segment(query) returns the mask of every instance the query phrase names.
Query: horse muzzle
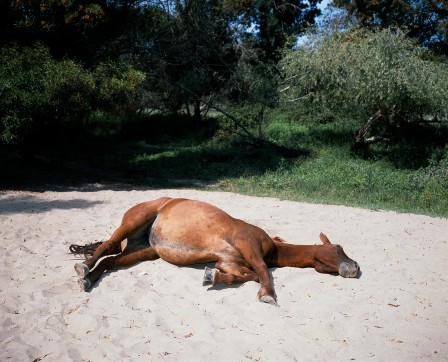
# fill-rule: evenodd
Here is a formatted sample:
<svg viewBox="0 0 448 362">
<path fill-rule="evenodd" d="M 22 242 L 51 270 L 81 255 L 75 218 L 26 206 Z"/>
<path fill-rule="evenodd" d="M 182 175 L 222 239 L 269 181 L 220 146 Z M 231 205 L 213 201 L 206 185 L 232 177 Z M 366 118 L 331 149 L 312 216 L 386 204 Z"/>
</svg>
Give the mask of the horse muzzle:
<svg viewBox="0 0 448 362">
<path fill-rule="evenodd" d="M 342 262 L 339 267 L 339 275 L 340 275 L 346 278 L 353 278 L 357 277 L 360 271 L 360 268 L 357 262 L 353 261 L 349 261 L 351 262 Z"/>
</svg>

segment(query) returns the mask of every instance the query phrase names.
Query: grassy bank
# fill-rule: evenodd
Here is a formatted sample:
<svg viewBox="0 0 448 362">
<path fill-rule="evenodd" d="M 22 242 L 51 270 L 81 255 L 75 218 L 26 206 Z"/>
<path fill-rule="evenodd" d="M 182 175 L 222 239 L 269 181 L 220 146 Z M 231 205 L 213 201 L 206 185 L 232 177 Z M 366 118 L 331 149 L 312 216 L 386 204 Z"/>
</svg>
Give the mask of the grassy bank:
<svg viewBox="0 0 448 362">
<path fill-rule="evenodd" d="M 448 148 L 443 144 L 444 132 L 438 130 L 442 142 L 435 138 L 430 146 L 423 147 L 419 144 L 407 139 L 394 144 L 384 144 L 373 146 L 361 155 L 352 150 L 354 124 L 335 121 L 327 124 L 306 123 L 298 126 L 279 123 L 270 124 L 267 129 L 267 137 L 294 146 L 300 146 L 311 150 L 311 156 L 305 158 L 292 160 L 281 159 L 277 168 L 267 170 L 261 173 L 226 179 L 228 187 L 236 192 L 258 195 L 267 195 L 287 199 L 323 203 L 350 205 L 376 209 L 383 209 L 448 217 Z M 422 136 L 423 129 L 418 135 Z"/>
<path fill-rule="evenodd" d="M 265 127 L 265 137 L 274 142 L 296 149 L 308 150 L 310 155 L 296 158 L 285 158 L 272 150 L 252 148 L 233 135 L 226 119 L 210 119 L 193 131 L 188 120 L 166 118 L 159 124 L 159 128 L 152 125 L 146 133 L 145 141 L 141 140 L 142 126 L 136 126 L 138 137 L 127 131 L 128 137 L 140 139 L 114 153 L 122 155 L 127 167 L 142 172 L 148 180 L 159 185 L 198 186 L 231 191 L 246 194 L 321 203 L 339 204 L 442 216 L 448 216 L 448 149 L 446 145 L 446 129 L 423 128 L 417 131 L 418 138 L 406 137 L 393 143 L 386 143 L 372 146 L 361 154 L 353 152 L 353 133 L 357 126 L 354 121 L 343 119 L 303 117 L 298 120 L 279 113 L 271 116 L 271 121 Z M 164 136 L 170 133 L 170 139 Z"/>
<path fill-rule="evenodd" d="M 267 195 L 287 199 L 321 203 L 350 205 L 376 209 L 385 209 L 432 215 L 448 216 L 448 197 L 447 186 L 424 170 L 413 171 L 393 168 L 386 162 L 368 162 L 351 158 L 342 150 L 329 147 L 321 150 L 313 159 L 281 165 L 278 169 L 266 172 L 262 174 L 236 178 L 227 180 L 226 186 L 233 191 L 256 195 Z"/>
<path fill-rule="evenodd" d="M 91 125 L 92 133 L 75 147 L 68 145 L 43 151 L 42 161 L 30 171 L 29 166 L 17 165 L 14 160 L 8 168 L 10 185 L 2 188 L 13 188 L 22 181 L 30 183 L 41 171 L 44 182 L 60 184 L 69 173 L 69 183 L 101 182 L 164 188 L 171 187 L 190 187 L 228 191 L 246 194 L 319 203 L 339 204 L 448 217 L 448 152 L 445 129 L 423 129 L 418 132 L 420 141 L 409 139 L 372 146 L 361 154 L 353 152 L 353 131 L 357 125 L 342 119 L 318 120 L 307 118 L 292 121 L 276 115 L 265 128 L 265 137 L 276 143 L 309 151 L 309 155 L 293 158 L 286 158 L 271 150 L 250 147 L 233 134 L 225 119 L 210 119 L 195 127 L 191 125 L 191 120 L 177 117 L 161 117 L 141 119 L 130 123 L 123 123 L 117 119 L 95 119 Z M 431 141 L 420 144 L 423 136 L 430 137 Z M 16 173 L 10 176 L 14 168 Z"/>
</svg>

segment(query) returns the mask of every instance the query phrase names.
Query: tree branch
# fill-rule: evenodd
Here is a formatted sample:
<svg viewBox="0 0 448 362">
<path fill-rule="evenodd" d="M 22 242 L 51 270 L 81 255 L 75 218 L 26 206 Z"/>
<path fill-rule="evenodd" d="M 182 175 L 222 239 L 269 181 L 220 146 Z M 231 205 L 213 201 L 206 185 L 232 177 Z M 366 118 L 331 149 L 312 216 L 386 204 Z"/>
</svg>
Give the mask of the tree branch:
<svg viewBox="0 0 448 362">
<path fill-rule="evenodd" d="M 356 144 L 366 143 L 366 141 L 365 136 L 375 122 L 383 116 L 383 114 L 382 110 L 378 110 L 374 115 L 370 117 L 364 126 L 356 132 L 355 141 Z"/>
<path fill-rule="evenodd" d="M 215 110 L 222 114 L 234 122 L 235 125 L 243 131 L 243 134 L 236 132 L 234 132 L 247 140 L 251 144 L 259 147 L 263 146 L 272 148 L 282 155 L 286 157 L 296 157 L 300 155 L 307 155 L 310 153 L 305 150 L 301 150 L 291 149 L 287 147 L 279 145 L 275 143 L 254 135 L 235 117 L 226 111 L 219 107 L 215 105 L 210 101 L 206 100 L 200 96 L 190 89 L 187 88 L 181 84 L 165 79 L 163 79 L 167 82 L 175 86 L 192 95 L 195 99 L 199 100 L 205 104 L 210 108 Z"/>
</svg>

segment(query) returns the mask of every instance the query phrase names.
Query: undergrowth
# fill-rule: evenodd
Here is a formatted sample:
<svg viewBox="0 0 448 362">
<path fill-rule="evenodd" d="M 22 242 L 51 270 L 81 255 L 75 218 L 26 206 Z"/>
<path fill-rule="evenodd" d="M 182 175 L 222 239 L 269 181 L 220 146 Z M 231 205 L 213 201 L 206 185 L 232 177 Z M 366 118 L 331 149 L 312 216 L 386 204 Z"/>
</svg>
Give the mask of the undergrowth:
<svg viewBox="0 0 448 362">
<path fill-rule="evenodd" d="M 57 151 L 47 151 L 46 158 L 54 158 L 47 168 L 53 172 L 60 165 L 81 165 L 82 170 L 102 170 L 92 179 L 102 181 L 124 180 L 128 183 L 146 187 L 190 187 L 230 191 L 245 194 L 311 202 L 347 205 L 448 217 L 448 161 L 447 130 L 425 128 L 427 138 L 423 146 L 406 138 L 393 143 L 378 144 L 360 153 L 352 149 L 356 121 L 324 116 L 300 116 L 272 112 L 264 128 L 264 137 L 272 142 L 292 148 L 309 150 L 308 155 L 294 158 L 285 158 L 273 150 L 253 147 L 234 134 L 228 120 L 221 118 L 207 119 L 195 125 L 188 118 L 159 115 L 150 117 L 144 116 L 125 122 L 118 117 L 99 115 L 91 121 L 90 133 L 76 147 L 59 145 Z M 29 177 L 29 172 L 23 169 L 24 177 Z"/>
</svg>

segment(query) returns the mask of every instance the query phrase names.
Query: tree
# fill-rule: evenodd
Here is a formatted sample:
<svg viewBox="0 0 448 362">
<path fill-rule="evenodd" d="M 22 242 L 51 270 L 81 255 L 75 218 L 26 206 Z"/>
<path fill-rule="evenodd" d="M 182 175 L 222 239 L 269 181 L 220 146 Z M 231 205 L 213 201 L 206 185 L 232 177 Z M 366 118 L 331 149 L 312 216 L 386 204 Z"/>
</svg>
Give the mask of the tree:
<svg viewBox="0 0 448 362">
<path fill-rule="evenodd" d="M 272 1 L 268 0 L 249 0 L 243 1 L 229 0 L 224 2 L 225 6 L 237 15 L 236 20 L 242 27 L 245 33 L 246 38 L 252 39 L 258 49 L 262 51 L 263 60 L 277 63 L 281 57 L 281 51 L 288 42 L 292 45 L 298 35 L 302 33 L 309 27 L 315 23 L 316 16 L 320 15 L 320 11 L 317 6 L 322 0 L 312 0 L 308 1 L 298 0 L 291 1 L 281 0 Z"/>
<path fill-rule="evenodd" d="M 108 47 L 113 41 L 122 37 L 126 29 L 130 27 L 139 11 L 142 1 L 138 0 L 47 0 L 9 0 L 0 2 L 0 46 L 14 43 L 25 46 L 33 46 L 36 42 L 40 42 L 49 48 L 52 55 L 59 59 L 66 57 L 80 61 L 89 66 L 93 67 L 98 63 L 115 54 L 109 51 Z"/>
<path fill-rule="evenodd" d="M 376 0 L 372 1 L 362 0 L 353 1 L 349 0 L 334 0 L 334 4 L 339 7 L 347 10 L 349 15 L 355 16 L 359 22 L 361 26 L 371 29 L 399 28 L 406 29 L 407 35 L 418 40 L 421 45 L 426 46 L 443 54 L 448 55 L 448 2 L 444 0 Z"/>
<path fill-rule="evenodd" d="M 136 90 L 143 78 L 142 74 L 128 67 L 115 64 L 102 64 L 93 71 L 86 70 L 80 64 L 68 59 L 60 60 L 54 59 L 47 48 L 41 45 L 37 45 L 31 48 L 14 46 L 5 47 L 0 50 L 0 95 L 0 141 L 7 144 L 14 144 L 20 146 L 22 153 L 25 157 L 32 156 L 37 146 L 58 140 L 66 140 L 79 135 L 90 112 L 95 109 L 124 109 L 132 100 L 131 96 Z"/>
<path fill-rule="evenodd" d="M 254 74 L 255 83 L 263 88 L 258 93 L 266 93 L 267 85 L 275 90 L 275 71 L 283 46 L 288 43 L 292 46 L 296 35 L 312 24 L 319 11 L 316 5 L 320 0 L 271 1 L 239 0 L 174 0 L 152 1 L 130 0 L 13 0 L 2 3 L 2 17 L 5 22 L 0 25 L 0 46 L 14 43 L 24 46 L 32 46 L 37 40 L 48 47 L 52 56 L 57 60 L 70 59 L 94 70 L 100 63 L 119 60 L 133 65 L 147 74 L 142 108 L 159 109 L 178 111 L 184 107 L 189 112 L 193 109 L 192 119 L 199 121 L 203 110 L 201 99 L 213 100 L 217 97 L 224 98 L 226 90 L 233 87 L 228 82 L 241 82 L 232 88 L 237 88 Z M 256 56 L 251 61 L 241 60 L 245 49 L 251 49 Z M 248 76 L 244 76 L 238 66 L 243 64 Z M 242 88 L 250 89 L 253 96 L 255 87 L 246 85 Z M 252 99 L 247 93 L 246 101 Z"/>
<path fill-rule="evenodd" d="M 267 68 L 275 69 L 282 48 L 289 40 L 293 45 L 295 36 L 315 21 L 314 17 L 320 13 L 316 5 L 319 0 L 309 2 L 303 1 L 258 1 L 212 0 L 208 1 L 190 0 L 169 0 L 146 4 L 140 7 L 133 26 L 128 28 L 123 38 L 119 39 L 113 49 L 120 49 L 120 46 L 128 45 L 127 53 L 148 73 L 148 88 L 147 99 L 152 102 L 151 108 L 168 108 L 172 110 L 178 110 L 186 104 L 194 104 L 194 119 L 198 120 L 200 115 L 200 99 L 213 99 L 222 95 L 230 88 L 239 88 L 239 84 L 232 85 L 228 82 L 241 82 L 241 70 L 237 68 L 244 62 L 240 61 L 246 49 L 251 49 L 258 59 L 253 58 L 256 64 L 245 62 L 245 69 L 260 70 L 260 64 L 265 64 Z M 261 76 L 270 72 L 260 71 L 257 76 Z"/>
<path fill-rule="evenodd" d="M 385 29 L 380 31 L 354 30 L 310 40 L 309 44 L 289 53 L 282 62 L 282 67 L 285 73 L 286 83 L 284 96 L 287 100 L 299 104 L 328 109 L 333 112 L 337 112 L 354 117 L 359 120 L 360 126 L 356 139 L 357 143 L 367 143 L 384 139 L 390 132 L 394 132 L 412 122 L 432 121 L 437 120 L 446 122 L 448 115 L 448 65 L 433 59 L 428 51 L 407 37 L 402 31 Z M 366 137 L 374 124 L 381 121 L 385 132 L 380 136 Z"/>
<path fill-rule="evenodd" d="M 53 54 L 60 58 L 67 55 L 83 59 L 91 57 L 98 43 L 94 42 L 93 32 L 97 32 L 99 25 L 106 21 L 107 17 L 104 6 L 101 2 L 73 0 L 60 1 L 52 0 L 18 0 L 14 1 L 5 1 L 4 8 L 7 17 L 1 26 L 4 34 L 0 38 L 3 44 L 13 43 L 31 46 L 36 42 L 41 42 L 51 49 Z"/>
</svg>

